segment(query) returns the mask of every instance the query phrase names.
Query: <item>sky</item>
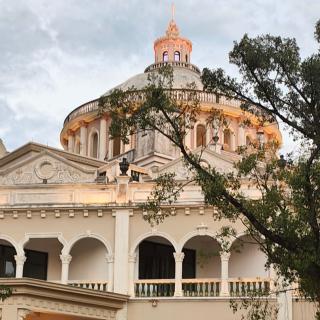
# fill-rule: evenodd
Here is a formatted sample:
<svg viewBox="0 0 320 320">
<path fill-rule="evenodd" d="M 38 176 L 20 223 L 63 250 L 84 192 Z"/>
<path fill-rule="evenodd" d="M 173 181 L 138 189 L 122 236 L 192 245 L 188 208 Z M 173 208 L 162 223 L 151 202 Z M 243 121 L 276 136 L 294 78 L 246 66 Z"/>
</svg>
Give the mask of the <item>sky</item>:
<svg viewBox="0 0 320 320">
<path fill-rule="evenodd" d="M 162 0 L 0 0 L 0 135 L 9 152 L 30 141 L 36 142 L 60 148 L 59 135 L 65 117 L 75 108 L 83 103 L 98 97 L 108 90 L 134 75 L 143 72 L 144 68 L 153 63 L 153 41 L 164 34 L 171 16 L 171 1 Z M 228 54 L 235 40 L 240 40 L 245 32 L 252 36 L 268 33 L 285 37 L 295 37 L 301 49 L 301 55 L 305 57 L 317 51 L 318 47 L 313 37 L 314 25 L 320 17 L 320 0 L 176 0 L 175 5 L 175 19 L 182 35 L 190 39 L 193 43 L 191 62 L 201 68 L 207 67 L 212 68 L 221 67 L 231 74 L 237 72 L 228 62 Z M 284 131 L 284 150 L 288 151 L 295 147 Z"/>
</svg>

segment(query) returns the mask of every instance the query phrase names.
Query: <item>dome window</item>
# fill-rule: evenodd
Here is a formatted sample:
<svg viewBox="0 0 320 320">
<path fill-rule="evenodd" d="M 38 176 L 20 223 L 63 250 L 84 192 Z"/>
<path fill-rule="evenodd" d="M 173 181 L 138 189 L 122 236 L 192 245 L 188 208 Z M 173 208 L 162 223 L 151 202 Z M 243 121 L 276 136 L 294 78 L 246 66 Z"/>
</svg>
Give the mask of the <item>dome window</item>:
<svg viewBox="0 0 320 320">
<path fill-rule="evenodd" d="M 175 51 L 174 56 L 174 61 L 180 61 L 180 52 L 179 51 Z"/>
<path fill-rule="evenodd" d="M 206 130 L 204 125 L 203 124 L 199 124 L 196 129 L 196 147 L 203 146 L 207 145 L 206 144 Z"/>
<path fill-rule="evenodd" d="M 163 54 L 163 61 L 166 62 L 168 61 L 168 53 L 166 50 Z"/>
<path fill-rule="evenodd" d="M 98 134 L 95 132 L 91 137 L 91 156 L 95 158 L 98 158 Z"/>
</svg>

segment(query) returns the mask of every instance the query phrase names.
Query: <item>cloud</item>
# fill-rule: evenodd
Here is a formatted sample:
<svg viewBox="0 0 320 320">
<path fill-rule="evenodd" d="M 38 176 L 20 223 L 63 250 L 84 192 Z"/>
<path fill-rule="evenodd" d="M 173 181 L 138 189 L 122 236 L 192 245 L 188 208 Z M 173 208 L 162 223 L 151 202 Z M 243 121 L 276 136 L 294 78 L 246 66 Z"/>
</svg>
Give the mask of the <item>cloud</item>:
<svg viewBox="0 0 320 320">
<path fill-rule="evenodd" d="M 59 135 L 63 121 L 67 114 L 80 104 L 99 96 L 109 89 L 137 73 L 143 72 L 144 68 L 153 62 L 153 41 L 164 33 L 170 18 L 171 1 L 139 0 L 57 0 L 53 1 L 39 0 L 0 0 L 0 135 L 10 151 L 31 140 L 59 147 Z M 222 67 L 233 73 L 235 69 L 228 64 L 228 53 L 231 49 L 233 40 L 239 40 L 245 32 L 254 35 L 268 33 L 291 37 L 296 36 L 305 56 L 318 49 L 313 39 L 313 28 L 320 11 L 320 3 L 312 0 L 299 1 L 295 0 L 271 1 L 257 0 L 244 2 L 239 0 L 201 0 L 176 0 L 176 19 L 182 34 L 193 41 L 193 49 L 192 62 L 202 67 Z"/>
</svg>

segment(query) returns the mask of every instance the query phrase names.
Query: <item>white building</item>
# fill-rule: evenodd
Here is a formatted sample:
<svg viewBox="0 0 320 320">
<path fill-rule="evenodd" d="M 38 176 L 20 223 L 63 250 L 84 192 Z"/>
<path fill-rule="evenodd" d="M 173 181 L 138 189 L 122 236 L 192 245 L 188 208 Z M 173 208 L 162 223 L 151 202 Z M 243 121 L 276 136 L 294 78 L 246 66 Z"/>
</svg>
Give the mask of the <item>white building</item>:
<svg viewBox="0 0 320 320">
<path fill-rule="evenodd" d="M 222 225 L 231 225 L 230 221 L 214 221 L 215 209 L 205 206 L 199 187 L 189 185 L 171 210 L 172 215 L 154 229 L 144 219 L 138 205 L 146 200 L 153 187 L 153 179 L 163 172 L 176 172 L 178 179 L 184 180 L 188 175 L 178 152 L 158 133 L 141 133 L 130 137 L 130 143 L 125 145 L 118 139 L 110 140 L 108 130 L 111 121 L 107 114 L 98 115 L 98 99 L 75 108 L 65 119 L 60 137 L 64 151 L 30 142 L 8 154 L 0 144 L 0 271 L 1 283 L 9 285 L 14 291 L 11 297 L 0 303 L 0 320 L 23 319 L 31 320 L 120 319 L 138 320 L 143 319 L 214 319 L 240 319 L 240 313 L 234 315 L 229 307 L 230 296 L 244 296 L 249 288 L 267 288 L 272 286 L 272 270 L 266 270 L 264 266 L 266 260 L 256 244 L 245 243 L 240 252 L 224 253 L 216 236 Z M 257 128 L 245 128 L 239 125 L 242 115 L 239 102 L 203 92 L 199 69 L 191 63 L 192 42 L 179 36 L 179 30 L 172 19 L 165 36 L 154 41 L 155 63 L 146 68 L 144 73 L 136 75 L 119 86 L 124 89 L 134 86 L 141 90 L 147 83 L 148 74 L 169 63 L 174 69 L 174 91 L 182 102 L 181 89 L 191 82 L 196 84 L 196 94 L 204 110 L 221 108 L 230 121 L 229 129 L 220 128 L 218 146 L 207 146 L 203 154 L 203 159 L 223 171 L 232 170 L 234 161 L 238 159 L 236 148 L 257 137 Z M 185 144 L 196 153 L 212 139 L 213 132 L 205 128 L 206 111 L 202 111 L 194 128 L 188 135 Z M 289 297 L 281 307 L 280 319 L 299 319 L 300 302 L 295 302 Z M 263 129 L 264 141 L 274 139 L 281 142 L 281 135 L 276 123 Z M 245 237 L 243 224 L 237 222 L 233 224 L 239 236 L 234 240 L 233 247 Z M 130 163 L 128 176 L 120 175 L 119 162 L 125 157 Z M 257 192 L 244 183 L 243 188 L 250 198 L 256 196 Z M 277 298 L 271 298 L 271 303 L 277 303 Z"/>
</svg>

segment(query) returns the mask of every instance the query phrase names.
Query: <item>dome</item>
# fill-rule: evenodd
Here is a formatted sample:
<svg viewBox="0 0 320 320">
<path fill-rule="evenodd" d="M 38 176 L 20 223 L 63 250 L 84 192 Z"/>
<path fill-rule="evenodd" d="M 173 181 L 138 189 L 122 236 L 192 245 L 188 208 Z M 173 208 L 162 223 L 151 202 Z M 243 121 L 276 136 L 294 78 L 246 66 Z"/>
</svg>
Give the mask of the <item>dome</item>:
<svg viewBox="0 0 320 320">
<path fill-rule="evenodd" d="M 200 73 L 199 69 L 195 66 L 191 64 L 187 63 L 175 62 L 169 62 L 165 63 L 159 63 L 151 65 L 147 68 L 144 73 L 138 74 L 130 78 L 126 81 L 119 85 L 107 91 L 103 96 L 109 95 L 113 90 L 118 89 L 125 91 L 133 87 L 137 90 L 141 90 L 149 84 L 148 76 L 152 73 L 156 73 L 159 68 L 166 65 L 171 65 L 173 69 L 173 89 L 185 89 L 189 84 L 193 83 L 196 90 L 203 90 L 203 86 L 200 77 Z"/>
</svg>

